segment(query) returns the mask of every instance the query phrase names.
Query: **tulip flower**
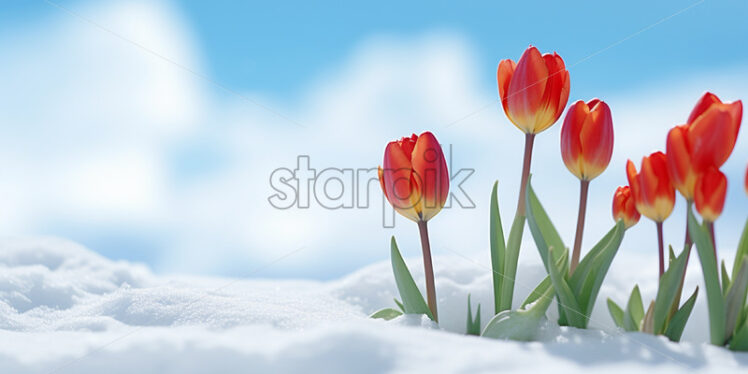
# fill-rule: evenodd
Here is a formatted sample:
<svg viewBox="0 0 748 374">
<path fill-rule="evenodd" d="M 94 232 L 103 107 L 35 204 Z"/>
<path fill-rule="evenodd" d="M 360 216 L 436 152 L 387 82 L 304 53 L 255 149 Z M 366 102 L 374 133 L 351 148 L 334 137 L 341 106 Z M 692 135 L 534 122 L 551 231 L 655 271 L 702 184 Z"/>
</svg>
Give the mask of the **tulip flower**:
<svg viewBox="0 0 748 374">
<path fill-rule="evenodd" d="M 566 166 L 580 181 L 580 202 L 576 233 L 570 267 L 572 274 L 579 261 L 585 216 L 589 182 L 603 172 L 607 167 L 611 158 L 613 147 L 613 128 L 610 110 L 606 103 L 598 99 L 594 99 L 586 103 L 580 100 L 574 103 L 567 112 L 561 131 L 561 155 Z"/>
<path fill-rule="evenodd" d="M 740 100 L 730 103 L 722 103 L 716 95 L 706 92 L 694 108 L 688 120 L 689 129 L 688 136 L 690 142 L 693 167 L 699 172 L 703 172 L 711 167 L 720 168 L 729 157 L 735 145 L 742 118 L 742 104 Z"/>
<path fill-rule="evenodd" d="M 498 66 L 497 79 L 500 98 L 504 111 L 511 122 L 526 134 L 523 170 L 517 212 L 524 217 L 524 198 L 529 175 L 534 135 L 545 130 L 555 123 L 561 115 L 568 100 L 570 86 L 569 75 L 562 58 L 557 53 L 541 55 L 537 48 L 530 46 L 524 52 L 517 63 L 509 59 L 502 60 Z"/>
<path fill-rule="evenodd" d="M 615 221 L 622 220 L 624 221 L 625 228 L 627 229 L 635 225 L 640 220 L 640 213 L 636 210 L 634 199 L 632 195 L 631 188 L 628 186 L 621 186 L 616 189 L 613 199 L 612 214 Z"/>
<path fill-rule="evenodd" d="M 537 48 L 529 46 L 516 63 L 510 59 L 503 60 L 498 64 L 497 75 L 498 90 L 504 112 L 512 123 L 525 133 L 525 141 L 522 172 L 516 212 L 513 224 L 517 224 L 518 230 L 510 234 L 506 250 L 507 262 L 501 261 L 492 256 L 492 269 L 510 269 L 501 271 L 502 276 L 510 279 L 501 290 L 494 289 L 494 295 L 501 295 L 501 310 L 510 308 L 513 295 L 514 280 L 520 248 L 521 240 L 512 240 L 516 237 L 522 238 L 526 216 L 525 199 L 531 166 L 532 152 L 535 135 L 545 130 L 554 124 L 562 114 L 568 100 L 570 87 L 569 74 L 561 57 L 557 53 L 541 55 Z"/>
<path fill-rule="evenodd" d="M 526 134 L 536 134 L 545 130 L 558 120 L 563 111 L 568 99 L 570 86 L 568 72 L 561 57 L 557 53 L 541 55 L 537 48 L 530 46 L 526 50 L 517 63 L 509 59 L 502 60 L 499 65 L 497 73 L 499 92 L 503 108 L 511 122 Z"/>
<path fill-rule="evenodd" d="M 641 165 L 641 170 L 638 174 L 635 166 L 630 159 L 627 164 L 627 176 L 636 207 L 639 212 L 656 223 L 658 233 L 659 255 L 659 267 L 660 275 L 664 274 L 664 255 L 662 223 L 672 212 L 675 199 L 675 191 L 670 179 L 667 167 L 667 159 L 664 153 L 656 152 L 643 158 Z"/>
<path fill-rule="evenodd" d="M 390 142 L 386 147 L 383 163 L 383 167 L 379 167 L 379 178 L 381 187 L 386 198 L 398 213 L 414 221 L 418 224 L 422 246 L 425 272 L 428 304 L 435 321 L 438 321 L 433 271 L 427 225 L 427 221 L 434 217 L 446 203 L 449 187 L 449 175 L 443 153 L 440 145 L 432 133 L 425 132 L 419 136 L 404 137 L 400 140 Z"/>
</svg>

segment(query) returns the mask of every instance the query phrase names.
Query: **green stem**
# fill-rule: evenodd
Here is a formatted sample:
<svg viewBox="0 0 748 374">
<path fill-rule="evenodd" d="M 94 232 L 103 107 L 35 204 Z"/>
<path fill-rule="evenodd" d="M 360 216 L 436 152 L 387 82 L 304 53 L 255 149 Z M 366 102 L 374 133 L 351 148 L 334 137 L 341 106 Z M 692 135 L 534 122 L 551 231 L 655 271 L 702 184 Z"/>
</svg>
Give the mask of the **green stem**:
<svg viewBox="0 0 748 374">
<path fill-rule="evenodd" d="M 427 302 L 430 310 L 434 318 L 434 321 L 438 323 L 436 298 L 433 269 L 428 232 L 427 222 L 419 219 L 418 225 L 422 247 L 425 276 L 427 296 Z"/>
<path fill-rule="evenodd" d="M 656 222 L 658 238 L 659 261 L 659 278 L 661 278 L 664 273 L 664 252 L 663 229 L 663 222 Z"/>
<path fill-rule="evenodd" d="M 525 200 L 527 184 L 529 178 L 533 147 L 535 134 L 531 133 L 527 133 L 525 136 L 525 145 L 520 189 L 516 214 L 519 216 L 525 216 Z"/>
<path fill-rule="evenodd" d="M 569 271 L 570 276 L 574 271 L 579 262 L 582 242 L 588 195 L 590 181 L 582 179 L 580 182 L 580 192 L 579 207 L 575 239 Z"/>
</svg>

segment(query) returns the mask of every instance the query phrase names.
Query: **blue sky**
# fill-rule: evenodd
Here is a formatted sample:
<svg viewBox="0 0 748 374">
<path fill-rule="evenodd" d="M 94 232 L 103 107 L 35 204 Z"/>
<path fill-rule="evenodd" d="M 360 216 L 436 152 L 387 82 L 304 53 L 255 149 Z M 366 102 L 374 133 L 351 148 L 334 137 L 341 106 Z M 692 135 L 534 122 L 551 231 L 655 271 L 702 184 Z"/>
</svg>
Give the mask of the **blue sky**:
<svg viewBox="0 0 748 374">
<path fill-rule="evenodd" d="M 414 132 L 433 130 L 442 143 L 455 146 L 455 168 L 470 167 L 477 171 L 465 187 L 478 208 L 446 211 L 434 221 L 433 240 L 437 253 L 448 254 L 458 248 L 478 258 L 485 258 L 488 187 L 499 178 L 503 210 L 514 204 L 522 139 L 496 104 L 495 70 L 500 58 L 516 59 L 529 44 L 561 54 L 571 72 L 571 101 L 599 96 L 612 106 L 617 144 L 609 170 L 593 183 L 587 239 L 606 231 L 610 224 L 609 201 L 615 187 L 625 183 L 623 163 L 663 147 L 667 128 L 683 122 L 700 94 L 710 89 L 728 101 L 748 98 L 747 3 L 743 1 L 517 2 L 378 2 L 370 5 L 339 2 L 123 1 L 58 1 L 65 11 L 46 2 L 4 2 L 0 9 L 0 110 L 0 207 L 0 235 L 53 235 L 73 239 L 111 258 L 146 262 L 158 272 L 238 275 L 303 246 L 304 251 L 268 269 L 262 276 L 332 278 L 387 257 L 386 242 L 390 234 L 398 236 L 407 255 L 417 255 L 414 229 L 400 219 L 395 229 L 380 228 L 380 210 L 327 211 L 322 209 L 273 210 L 268 205 L 268 177 L 274 168 L 295 166 L 297 154 L 309 154 L 315 167 L 375 167 L 387 141 Z M 559 159 L 557 124 L 538 139 L 535 160 L 537 189 L 568 242 L 574 221 L 559 218 L 576 210 L 577 185 Z M 740 188 L 730 188 L 722 229 L 726 247 L 734 246 L 748 203 Z M 724 170 L 733 181 L 742 178 L 748 146 L 744 133 Z M 650 221 L 641 223 L 627 240 L 632 250 L 646 252 L 654 231 Z M 676 205 L 676 215 L 666 223 L 666 236 L 676 243 L 682 235 L 682 206 Z M 303 124 L 300 128 L 274 113 L 279 113 Z M 373 202 L 382 197 L 373 189 Z"/>
<path fill-rule="evenodd" d="M 616 2 L 582 1 L 496 1 L 458 2 L 452 1 L 418 2 L 383 1 L 369 4 L 334 1 L 308 2 L 246 2 L 218 0 L 214 1 L 173 1 L 174 7 L 186 20 L 204 55 L 211 77 L 232 88 L 265 92 L 283 98 L 292 98 L 315 77 L 332 69 L 363 39 L 376 35 L 407 36 L 437 30 L 453 31 L 464 35 L 478 50 L 479 68 L 489 74 L 494 71 L 498 61 L 510 52 L 521 51 L 529 44 L 558 51 L 570 65 L 602 50 L 599 54 L 579 63 L 573 71 L 575 83 L 583 96 L 602 85 L 611 89 L 625 88 L 633 83 L 748 62 L 748 50 L 743 47 L 748 30 L 745 18 L 748 13 L 748 3 L 741 1 L 638 1 Z M 31 19 L 57 16 L 61 11 L 42 1 L 5 3 L 0 19 L 8 33 L 13 26 Z M 54 1 L 72 8 L 86 3 L 79 1 Z M 613 44 L 631 37 L 617 45 Z"/>
</svg>

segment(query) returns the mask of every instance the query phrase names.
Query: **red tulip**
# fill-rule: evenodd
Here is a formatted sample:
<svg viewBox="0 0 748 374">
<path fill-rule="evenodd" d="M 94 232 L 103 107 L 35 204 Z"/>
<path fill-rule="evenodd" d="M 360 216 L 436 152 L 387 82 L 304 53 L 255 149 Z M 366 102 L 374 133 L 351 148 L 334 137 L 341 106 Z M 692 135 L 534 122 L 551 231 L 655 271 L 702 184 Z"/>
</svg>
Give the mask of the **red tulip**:
<svg viewBox="0 0 748 374">
<path fill-rule="evenodd" d="M 693 200 L 694 190 L 696 181 L 698 174 L 693 165 L 691 153 L 692 146 L 689 137 L 689 125 L 681 125 L 673 128 L 669 131 L 667 136 L 666 147 L 668 168 L 672 183 L 677 190 L 689 201 Z"/>
<path fill-rule="evenodd" d="M 611 113 L 607 104 L 599 99 L 594 99 L 586 103 L 580 100 L 574 103 L 567 112 L 561 131 L 561 151 L 564 162 L 567 167 L 574 175 L 583 180 L 590 180 L 595 178 L 607 168 L 612 154 L 614 137 Z"/>
<path fill-rule="evenodd" d="M 713 222 L 721 215 L 725 201 L 727 184 L 727 180 L 724 174 L 716 168 L 712 167 L 700 175 L 696 182 L 694 199 L 695 205 L 697 210 L 704 219 L 709 222 Z"/>
<path fill-rule="evenodd" d="M 561 57 L 557 53 L 541 55 L 537 48 L 530 46 L 523 54 L 517 63 L 509 59 L 502 60 L 498 67 L 497 76 L 500 98 L 505 112 L 512 123 L 524 132 L 533 134 L 541 132 L 549 127 L 558 120 L 568 100 L 570 85 L 568 72 Z"/>
<path fill-rule="evenodd" d="M 643 158 L 641 166 L 641 171 L 637 174 L 636 167 L 630 159 L 627 164 L 627 175 L 636 206 L 637 210 L 643 215 L 657 222 L 663 222 L 672 212 L 675 200 L 675 192 L 670 180 L 667 168 L 667 160 L 665 154 L 661 152 L 656 152 Z"/>
<path fill-rule="evenodd" d="M 740 100 L 730 103 L 722 103 L 716 95 L 706 92 L 694 108 L 688 120 L 688 139 L 691 149 L 693 167 L 700 173 L 712 167 L 718 168 L 722 166 L 729 157 L 735 145 L 742 118 L 742 104 Z"/>
<path fill-rule="evenodd" d="M 613 199 L 612 211 L 613 217 L 616 222 L 622 219 L 626 228 L 630 228 L 638 222 L 640 218 L 640 214 L 636 209 L 630 186 L 621 186 L 616 189 Z"/>
<path fill-rule="evenodd" d="M 387 199 L 400 214 L 414 221 L 427 221 L 437 214 L 445 204 L 448 195 L 449 185 L 449 176 L 444 156 L 440 145 L 432 133 L 426 132 L 418 136 L 405 137 L 398 141 L 393 141 L 388 144 L 385 150 L 383 166 L 379 168 L 379 178 L 382 189 Z"/>
</svg>

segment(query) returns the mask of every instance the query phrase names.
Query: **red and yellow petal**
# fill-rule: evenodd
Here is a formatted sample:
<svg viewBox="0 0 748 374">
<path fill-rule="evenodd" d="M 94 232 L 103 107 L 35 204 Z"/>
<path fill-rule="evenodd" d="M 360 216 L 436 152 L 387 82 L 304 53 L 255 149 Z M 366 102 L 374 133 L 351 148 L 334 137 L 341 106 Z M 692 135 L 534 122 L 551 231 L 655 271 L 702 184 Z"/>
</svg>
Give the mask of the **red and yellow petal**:
<svg viewBox="0 0 748 374">
<path fill-rule="evenodd" d="M 695 191 L 695 197 L 694 201 L 697 210 L 706 221 L 713 222 L 721 215 L 725 203 L 727 184 L 727 180 L 724 174 L 716 168 L 712 167 L 700 175 L 696 182 Z"/>
<path fill-rule="evenodd" d="M 429 220 L 439 212 L 446 202 L 449 189 L 449 175 L 444 155 L 440 145 L 434 135 L 429 132 L 425 132 L 418 137 L 413 153 L 412 164 L 414 175 L 417 182 L 420 192 L 421 199 L 420 204 L 423 220 Z"/>
<path fill-rule="evenodd" d="M 666 143 L 666 152 L 669 174 L 674 187 L 688 200 L 692 201 L 697 174 L 693 167 L 691 157 L 691 149 L 688 138 L 689 125 L 681 125 L 673 128 L 668 132 Z"/>
</svg>

